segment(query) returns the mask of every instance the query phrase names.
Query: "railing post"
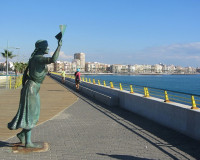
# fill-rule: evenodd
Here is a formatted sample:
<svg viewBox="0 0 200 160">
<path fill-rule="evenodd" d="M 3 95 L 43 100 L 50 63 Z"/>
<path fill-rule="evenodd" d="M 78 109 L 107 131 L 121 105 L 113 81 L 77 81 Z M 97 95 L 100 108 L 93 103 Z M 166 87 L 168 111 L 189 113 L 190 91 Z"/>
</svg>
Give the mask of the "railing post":
<svg viewBox="0 0 200 160">
<path fill-rule="evenodd" d="M 88 82 L 86 77 L 85 80 L 87 82 Z"/>
<path fill-rule="evenodd" d="M 144 87 L 144 95 L 145 97 L 149 97 L 149 95 L 148 88 L 146 87 Z"/>
<path fill-rule="evenodd" d="M 163 102 L 170 102 L 168 96 L 167 91 L 164 91 L 165 97 L 165 101 Z"/>
<path fill-rule="evenodd" d="M 151 96 L 149 94 L 148 88 L 146 88 L 146 95 L 147 93 L 146 97 L 147 97 Z"/>
<path fill-rule="evenodd" d="M 85 77 L 82 77 L 83 83 L 85 81 L 84 78 Z"/>
<path fill-rule="evenodd" d="M 11 90 L 11 75 L 9 78 L 10 84 L 9 82 L 10 86 L 9 84 L 10 87 L 9 87 Z"/>
<path fill-rule="evenodd" d="M 146 87 L 144 87 L 144 97 L 146 97 Z"/>
<path fill-rule="evenodd" d="M 130 85 L 130 93 L 134 93 L 132 85 Z"/>
<path fill-rule="evenodd" d="M 89 77 L 89 83 L 91 83 L 91 79 Z"/>
<path fill-rule="evenodd" d="M 106 86 L 106 82 L 104 81 L 103 80 L 104 86 Z"/>
<path fill-rule="evenodd" d="M 100 83 L 100 80 L 98 80 L 98 85 L 102 85 Z"/>
<path fill-rule="evenodd" d="M 95 82 L 95 79 L 93 79 L 93 84 L 97 84 Z"/>
<path fill-rule="evenodd" d="M 110 87 L 113 88 L 114 88 L 113 82 L 110 82 Z"/>
<path fill-rule="evenodd" d="M 193 94 L 191 97 L 192 105 L 191 109 L 198 109 L 198 107 L 196 107 L 196 105 L 195 100 Z"/>
<path fill-rule="evenodd" d="M 15 85 L 14 87 L 16 90 L 17 86 L 18 76 L 17 78 L 16 76 Z"/>
<path fill-rule="evenodd" d="M 121 90 L 123 90 L 121 83 L 119 83 L 120 89 Z"/>
</svg>

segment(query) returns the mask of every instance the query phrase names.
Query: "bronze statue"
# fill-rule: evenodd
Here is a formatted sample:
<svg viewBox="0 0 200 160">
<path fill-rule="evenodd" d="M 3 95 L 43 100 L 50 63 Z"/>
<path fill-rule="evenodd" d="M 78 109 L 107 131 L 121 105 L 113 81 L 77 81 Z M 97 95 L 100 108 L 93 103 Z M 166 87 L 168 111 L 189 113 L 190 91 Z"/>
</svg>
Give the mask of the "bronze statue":
<svg viewBox="0 0 200 160">
<path fill-rule="evenodd" d="M 49 49 L 48 48 L 48 42 L 45 40 L 38 40 L 35 44 L 35 49 L 30 58 L 26 69 L 23 76 L 23 87 L 21 91 L 20 101 L 18 111 L 16 115 L 10 123 L 8 123 L 8 128 L 11 130 L 15 130 L 19 128 L 23 128 L 21 132 L 17 134 L 17 136 L 22 144 L 24 144 L 26 148 L 38 148 L 42 146 L 40 146 L 32 143 L 31 138 L 31 129 L 35 126 L 39 119 L 40 111 L 40 98 L 39 94 L 40 86 L 44 79 L 47 73 L 47 68 L 46 64 L 54 63 L 57 60 L 62 44 L 61 36 L 59 39 L 58 37 L 58 46 L 52 57 L 45 57 L 42 55 L 47 54 L 48 54 Z"/>
</svg>

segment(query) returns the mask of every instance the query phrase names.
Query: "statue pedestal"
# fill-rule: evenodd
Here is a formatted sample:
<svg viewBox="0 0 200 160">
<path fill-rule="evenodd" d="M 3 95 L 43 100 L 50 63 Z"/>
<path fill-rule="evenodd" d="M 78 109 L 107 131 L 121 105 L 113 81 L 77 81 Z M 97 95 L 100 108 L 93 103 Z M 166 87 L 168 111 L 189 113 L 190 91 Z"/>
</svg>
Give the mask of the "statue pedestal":
<svg viewBox="0 0 200 160">
<path fill-rule="evenodd" d="M 48 143 L 44 142 L 34 142 L 34 144 L 38 144 L 41 145 L 41 148 L 27 148 L 23 145 L 20 143 L 13 144 L 12 148 L 12 152 L 15 153 L 23 153 L 38 152 L 45 152 L 49 150 L 49 146 Z"/>
</svg>

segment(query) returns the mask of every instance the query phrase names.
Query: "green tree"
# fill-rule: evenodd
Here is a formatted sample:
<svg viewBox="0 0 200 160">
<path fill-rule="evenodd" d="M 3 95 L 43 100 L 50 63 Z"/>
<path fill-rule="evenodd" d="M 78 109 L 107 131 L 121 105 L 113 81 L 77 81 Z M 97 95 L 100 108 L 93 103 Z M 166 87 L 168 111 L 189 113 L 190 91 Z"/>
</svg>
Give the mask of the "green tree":
<svg viewBox="0 0 200 160">
<path fill-rule="evenodd" d="M 5 48 L 3 53 L 2 51 L 1 53 L 4 58 L 6 58 L 6 66 L 7 64 L 7 58 L 13 59 L 12 58 L 17 56 L 15 55 L 13 55 L 12 51 L 10 51 L 6 49 Z"/>
</svg>

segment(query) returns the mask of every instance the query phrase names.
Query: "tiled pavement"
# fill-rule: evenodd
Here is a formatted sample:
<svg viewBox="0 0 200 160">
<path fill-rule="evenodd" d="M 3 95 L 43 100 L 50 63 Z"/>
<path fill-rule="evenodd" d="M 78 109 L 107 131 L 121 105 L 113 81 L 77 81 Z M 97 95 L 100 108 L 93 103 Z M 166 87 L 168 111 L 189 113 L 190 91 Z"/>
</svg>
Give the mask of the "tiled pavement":
<svg viewBox="0 0 200 160">
<path fill-rule="evenodd" d="M 73 93 L 80 97 L 78 101 L 50 120 L 38 126 L 33 129 L 33 141 L 49 142 L 50 146 L 49 151 L 41 153 L 15 154 L 11 153 L 11 149 L 8 147 L 8 143 L 18 142 L 16 137 L 10 139 L 5 142 L 1 141 L 0 144 L 0 159 L 17 159 L 22 160 L 27 159 L 44 160 L 48 159 L 59 160 L 94 160 L 109 159 L 126 160 L 156 159 L 161 159 L 165 160 L 170 159 L 200 159 L 200 143 L 170 129 L 161 126 L 149 120 L 119 108 L 112 108 L 98 103 L 78 93 Z"/>
</svg>

